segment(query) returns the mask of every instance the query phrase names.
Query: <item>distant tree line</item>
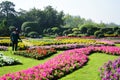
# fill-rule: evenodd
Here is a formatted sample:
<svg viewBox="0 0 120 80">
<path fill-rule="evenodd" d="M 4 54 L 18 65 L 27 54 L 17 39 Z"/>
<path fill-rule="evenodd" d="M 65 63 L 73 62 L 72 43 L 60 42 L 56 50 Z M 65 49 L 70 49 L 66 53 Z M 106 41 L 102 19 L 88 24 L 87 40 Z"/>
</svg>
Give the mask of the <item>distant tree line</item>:
<svg viewBox="0 0 120 80">
<path fill-rule="evenodd" d="M 97 37 L 112 36 L 116 36 L 120 35 L 120 26 L 116 24 L 112 23 L 106 24 L 102 22 L 100 23 L 96 23 L 89 19 L 89 20 L 84 19 L 86 18 L 82 18 L 79 16 L 73 16 L 68 14 L 64 14 L 64 12 L 62 11 L 59 12 L 55 9 L 51 7 L 53 6 L 48 6 L 44 8 L 44 10 L 33 8 L 28 11 L 21 9 L 19 11 L 15 11 L 15 5 L 13 2 L 7 1 L 2 1 L 4 2 L 0 3 L 0 36 L 9 36 L 12 29 L 12 28 L 16 27 L 17 28 L 21 31 L 21 35 L 28 37 L 32 37 L 49 36 L 54 36 L 52 37 L 59 36 L 89 36 L 93 35 Z"/>
</svg>

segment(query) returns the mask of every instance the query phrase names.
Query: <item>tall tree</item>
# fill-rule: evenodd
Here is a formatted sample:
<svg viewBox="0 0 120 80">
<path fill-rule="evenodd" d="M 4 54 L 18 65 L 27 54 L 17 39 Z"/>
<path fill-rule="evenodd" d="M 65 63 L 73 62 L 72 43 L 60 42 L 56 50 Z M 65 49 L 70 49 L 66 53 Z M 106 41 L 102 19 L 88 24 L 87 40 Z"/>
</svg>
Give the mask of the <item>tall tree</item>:
<svg viewBox="0 0 120 80">
<path fill-rule="evenodd" d="M 7 27 L 9 24 L 10 23 L 11 23 L 11 19 L 15 18 L 15 16 L 16 12 L 14 8 L 15 6 L 12 2 L 8 1 L 2 1 L 4 2 L 0 3 L 0 11 L 1 15 L 6 16 L 3 18 L 6 18 L 7 22 Z M 10 20 L 10 22 L 8 21 Z"/>
<path fill-rule="evenodd" d="M 4 14 L 7 18 L 9 14 L 15 14 L 15 12 L 16 12 L 14 8 L 15 6 L 12 2 L 8 1 L 2 1 L 4 2 L 0 3 L 0 13 L 1 11 L 3 15 Z"/>
</svg>

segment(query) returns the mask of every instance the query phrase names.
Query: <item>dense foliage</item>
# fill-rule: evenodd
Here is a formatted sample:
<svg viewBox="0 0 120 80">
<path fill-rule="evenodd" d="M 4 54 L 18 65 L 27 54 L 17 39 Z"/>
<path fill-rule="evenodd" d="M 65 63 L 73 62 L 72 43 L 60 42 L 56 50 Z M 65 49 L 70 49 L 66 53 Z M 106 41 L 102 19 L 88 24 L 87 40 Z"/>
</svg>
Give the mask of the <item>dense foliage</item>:
<svg viewBox="0 0 120 80">
<path fill-rule="evenodd" d="M 33 31 L 38 33 L 38 35 L 43 36 L 61 36 L 86 36 L 95 35 L 97 37 L 112 36 L 116 36 L 120 35 L 120 26 L 116 24 L 112 23 L 107 24 L 103 23 L 96 23 L 89 19 L 89 20 L 84 19 L 86 18 L 82 18 L 79 16 L 72 16 L 68 14 L 64 14 L 64 12 L 62 11 L 59 12 L 55 9 L 51 7 L 53 6 L 46 6 L 43 10 L 34 8 L 28 11 L 21 9 L 19 11 L 15 11 L 15 7 L 14 3 L 13 3 L 9 1 L 2 1 L 4 2 L 0 3 L 0 36 L 9 36 L 9 35 L 11 31 L 9 30 L 11 25 L 12 26 L 17 27 L 20 31 L 21 29 L 21 34 L 28 37 L 32 37 L 28 35 L 32 30 L 33 33 Z M 40 36 L 35 36 L 38 37 Z"/>
</svg>

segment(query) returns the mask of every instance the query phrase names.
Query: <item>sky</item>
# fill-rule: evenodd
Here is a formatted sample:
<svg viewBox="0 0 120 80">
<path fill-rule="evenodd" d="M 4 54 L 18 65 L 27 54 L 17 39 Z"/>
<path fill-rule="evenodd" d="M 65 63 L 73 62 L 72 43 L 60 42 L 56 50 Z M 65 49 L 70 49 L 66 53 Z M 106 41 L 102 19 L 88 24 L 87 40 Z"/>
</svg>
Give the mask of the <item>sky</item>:
<svg viewBox="0 0 120 80">
<path fill-rule="evenodd" d="M 86 19 L 90 19 L 94 21 L 95 22 L 99 23 L 101 22 L 108 23 L 112 23 L 119 24 L 120 26 L 120 5 L 119 7 L 120 3 L 120 0 L 7 0 L 8 1 L 10 1 L 14 3 L 15 5 L 15 9 L 17 12 L 20 8 L 25 10 L 29 10 L 35 7 L 35 8 L 43 10 L 46 6 L 50 5 L 51 6 L 58 11 L 62 11 L 66 14 L 69 14 L 75 16 L 79 16 Z M 6 0 L 0 0 L 0 4 L 2 1 L 6 1 Z"/>
</svg>

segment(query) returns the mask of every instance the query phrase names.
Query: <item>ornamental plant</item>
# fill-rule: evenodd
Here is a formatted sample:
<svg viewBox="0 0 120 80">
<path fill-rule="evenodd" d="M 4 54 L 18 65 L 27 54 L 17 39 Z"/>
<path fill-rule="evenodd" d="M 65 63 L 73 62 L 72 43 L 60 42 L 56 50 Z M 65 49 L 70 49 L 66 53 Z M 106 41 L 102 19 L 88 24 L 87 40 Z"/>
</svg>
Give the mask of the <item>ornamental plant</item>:
<svg viewBox="0 0 120 80">
<path fill-rule="evenodd" d="M 34 58 L 35 59 L 39 59 L 37 60 L 42 59 L 46 57 L 55 53 L 56 53 L 56 50 L 53 48 L 46 49 L 38 47 L 31 47 L 26 50 L 24 51 L 18 51 L 14 52 L 14 54 L 23 56 L 28 57 Z"/>
<path fill-rule="evenodd" d="M 115 54 L 113 55 L 118 54 L 116 55 L 120 54 L 120 52 L 119 54 L 120 49 L 119 47 L 111 46 L 101 46 L 97 47 L 93 46 L 88 46 L 90 47 L 81 48 L 79 49 L 67 50 L 51 59 L 43 64 L 38 65 L 28 69 L 13 73 L 6 74 L 0 77 L 0 80 L 59 80 L 57 79 L 69 73 L 74 71 L 74 70 L 78 69 L 84 65 L 85 65 L 85 64 L 88 60 L 88 59 L 87 55 L 94 52 L 98 51 L 103 52 L 110 54 Z M 118 76 L 119 76 L 119 64 L 120 60 L 116 61 L 115 60 L 114 65 L 113 62 L 108 62 L 110 63 L 106 65 L 102 68 L 100 69 L 101 71 L 101 76 L 102 80 L 119 80 L 119 79 L 115 77 Z M 114 79 L 111 78 L 111 76 L 113 76 L 111 72 L 115 73 L 114 78 Z M 104 67 L 109 67 L 107 68 L 103 69 L 105 68 Z M 112 69 L 116 69 L 117 70 L 112 70 Z M 112 64 L 113 66 L 111 67 Z M 110 74 L 110 78 L 109 76 Z"/>
<path fill-rule="evenodd" d="M 31 46 L 28 48 L 32 48 L 30 47 L 35 48 L 40 47 L 41 48 L 48 49 L 53 48 L 57 50 L 66 50 L 78 48 L 85 47 L 87 45 L 79 44 L 63 44 L 59 45 L 54 45 L 42 46 Z"/>
<path fill-rule="evenodd" d="M 0 80 L 56 80 L 61 77 L 81 67 L 87 62 L 88 58 L 86 55 L 80 52 L 77 52 L 77 53 L 73 50 L 69 50 L 67 51 L 66 51 L 62 53 L 51 59 L 43 64 L 41 64 L 37 66 L 30 68 L 26 70 L 23 70 L 18 72 L 6 74 L 1 77 L 0 76 Z"/>
<path fill-rule="evenodd" d="M 0 41 L 0 45 L 3 46 L 10 46 L 11 44 L 10 43 L 10 39 L 1 39 Z"/>
<path fill-rule="evenodd" d="M 0 46 L 0 51 L 7 51 L 8 49 L 8 47 L 4 46 Z"/>
<path fill-rule="evenodd" d="M 95 50 L 93 51 L 100 52 L 101 52 L 114 55 L 120 55 L 120 48 L 115 46 L 103 46 L 99 47 L 91 47 Z"/>
<path fill-rule="evenodd" d="M 68 44 L 78 44 L 91 45 L 113 45 L 115 44 L 111 44 L 112 42 L 110 44 L 110 40 L 108 43 L 108 41 L 104 42 L 106 41 L 99 41 L 95 39 L 87 39 L 77 38 L 73 38 L 65 39 L 67 38 L 63 39 L 49 39 L 43 40 L 45 39 L 40 40 L 42 39 L 32 40 L 25 40 L 28 42 L 34 45 L 35 46 L 42 46 L 51 45 L 55 45 Z M 25 45 L 26 45 L 26 44 L 25 43 Z"/>
<path fill-rule="evenodd" d="M 22 63 L 18 60 L 7 56 L 4 56 L 1 52 L 0 54 L 0 66 L 4 66 L 13 65 L 20 64 Z"/>
<path fill-rule="evenodd" d="M 120 78 L 120 58 L 117 59 L 113 61 L 109 61 L 106 63 L 101 67 L 100 68 L 99 70 L 101 79 L 104 80 L 119 80 Z"/>
</svg>

